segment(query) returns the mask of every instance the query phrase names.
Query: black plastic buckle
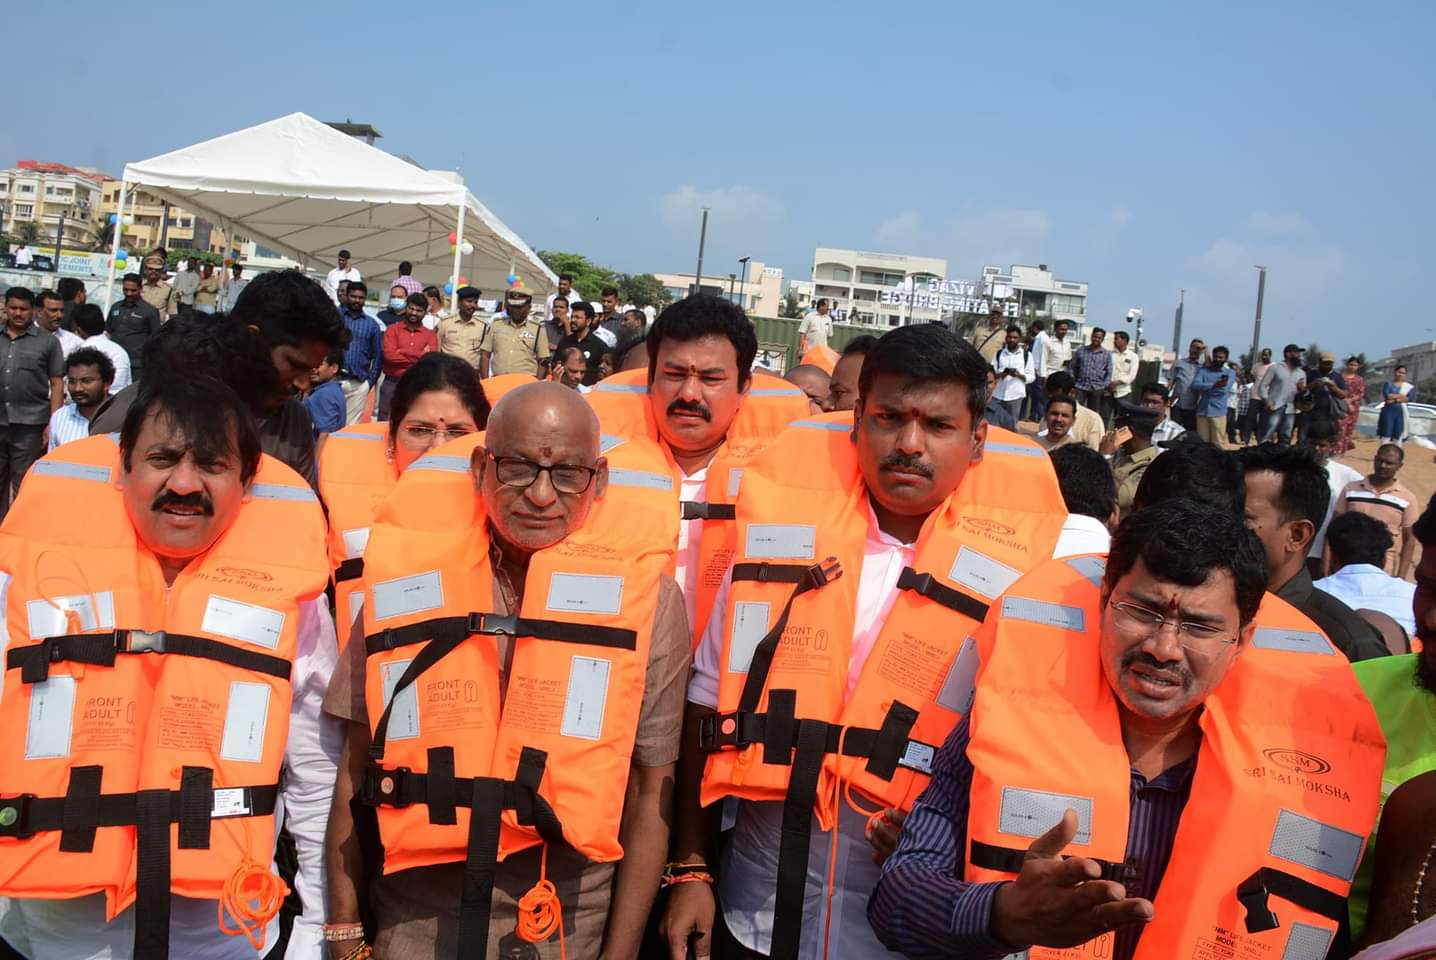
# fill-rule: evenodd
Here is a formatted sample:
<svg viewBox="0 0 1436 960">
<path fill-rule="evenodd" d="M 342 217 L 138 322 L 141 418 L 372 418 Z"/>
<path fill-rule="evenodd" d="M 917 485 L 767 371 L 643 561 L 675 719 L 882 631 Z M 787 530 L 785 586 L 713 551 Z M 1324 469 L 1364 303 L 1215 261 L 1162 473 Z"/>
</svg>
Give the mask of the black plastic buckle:
<svg viewBox="0 0 1436 960">
<path fill-rule="evenodd" d="M 17 796 L 0 800 L 0 836 L 6 836 L 18 839 L 27 839 L 34 835 L 34 831 L 28 828 L 29 819 L 28 814 L 29 803 L 37 797 L 33 794 L 22 794 Z"/>
<path fill-rule="evenodd" d="M 734 713 L 714 713 L 701 718 L 699 732 L 699 745 L 701 749 L 711 752 L 726 749 L 737 749 L 742 745 L 739 741 L 739 715 Z"/>
<path fill-rule="evenodd" d="M 116 639 L 116 648 L 118 652 L 139 653 L 166 653 L 166 631 L 117 630 Z"/>
<path fill-rule="evenodd" d="M 1278 928 L 1280 924 L 1279 920 L 1269 907 L 1269 891 L 1258 870 L 1240 884 L 1237 890 L 1237 899 L 1246 911 L 1245 926 L 1248 933 L 1254 934 Z"/>
<path fill-rule="evenodd" d="M 379 769 L 374 771 L 373 780 L 374 805 L 381 804 L 397 808 L 403 808 L 410 805 L 410 801 L 405 799 L 405 789 L 411 770 L 405 766 L 389 769 Z"/>
<path fill-rule="evenodd" d="M 820 588 L 842 576 L 842 567 L 836 557 L 830 556 L 823 561 L 813 565 L 806 570 L 804 576 L 804 584 L 810 589 Z"/>
<path fill-rule="evenodd" d="M 934 579 L 931 573 L 920 573 L 904 571 L 899 577 L 898 590 L 911 590 L 921 595 L 925 596 L 932 586 Z"/>
<path fill-rule="evenodd" d="M 517 616 L 471 612 L 469 615 L 468 630 L 470 634 L 495 635 L 506 635 L 512 637 L 517 635 Z"/>
</svg>

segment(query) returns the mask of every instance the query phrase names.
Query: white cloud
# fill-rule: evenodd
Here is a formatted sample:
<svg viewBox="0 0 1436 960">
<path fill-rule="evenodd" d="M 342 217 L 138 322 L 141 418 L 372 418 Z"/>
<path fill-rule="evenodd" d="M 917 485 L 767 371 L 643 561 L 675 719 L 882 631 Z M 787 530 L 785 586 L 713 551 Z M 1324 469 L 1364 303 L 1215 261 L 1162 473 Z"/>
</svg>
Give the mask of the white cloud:
<svg viewBox="0 0 1436 960">
<path fill-rule="evenodd" d="M 681 184 L 660 199 L 660 211 L 664 223 L 672 229 L 696 229 L 701 219 L 701 212 L 704 207 L 710 208 L 709 225 L 738 224 L 746 226 L 770 226 L 783 220 L 785 213 L 781 200 L 743 184 L 702 190 L 688 184 Z"/>
</svg>

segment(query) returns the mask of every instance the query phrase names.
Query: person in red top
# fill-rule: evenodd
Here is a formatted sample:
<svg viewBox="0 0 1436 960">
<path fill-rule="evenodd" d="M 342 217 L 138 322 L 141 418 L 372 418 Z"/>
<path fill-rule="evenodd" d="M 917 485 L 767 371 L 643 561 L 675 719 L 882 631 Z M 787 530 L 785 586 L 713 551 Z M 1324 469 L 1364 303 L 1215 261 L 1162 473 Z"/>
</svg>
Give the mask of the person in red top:
<svg viewBox="0 0 1436 960">
<path fill-rule="evenodd" d="M 401 322 L 390 324 L 383 333 L 382 344 L 384 381 L 380 392 L 377 416 L 379 420 L 387 420 L 394 390 L 400 377 L 425 354 L 439 351 L 436 332 L 425 327 L 422 321 L 429 309 L 428 301 L 422 293 L 415 293 L 408 296 Z"/>
</svg>

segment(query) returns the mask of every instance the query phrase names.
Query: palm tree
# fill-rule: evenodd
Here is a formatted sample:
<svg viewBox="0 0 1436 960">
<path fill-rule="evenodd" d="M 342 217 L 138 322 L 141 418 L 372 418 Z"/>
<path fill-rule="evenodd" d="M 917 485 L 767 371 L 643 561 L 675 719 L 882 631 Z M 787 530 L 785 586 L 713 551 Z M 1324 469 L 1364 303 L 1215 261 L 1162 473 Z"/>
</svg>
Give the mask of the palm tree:
<svg viewBox="0 0 1436 960">
<path fill-rule="evenodd" d="M 31 245 L 38 242 L 40 235 L 40 229 L 38 224 L 32 220 L 18 221 L 14 226 L 14 235 L 19 242 L 24 245 Z"/>
<path fill-rule="evenodd" d="M 95 232 L 95 238 L 90 245 L 91 252 L 106 252 L 112 249 L 114 234 L 114 224 L 106 220 L 101 222 Z"/>
</svg>

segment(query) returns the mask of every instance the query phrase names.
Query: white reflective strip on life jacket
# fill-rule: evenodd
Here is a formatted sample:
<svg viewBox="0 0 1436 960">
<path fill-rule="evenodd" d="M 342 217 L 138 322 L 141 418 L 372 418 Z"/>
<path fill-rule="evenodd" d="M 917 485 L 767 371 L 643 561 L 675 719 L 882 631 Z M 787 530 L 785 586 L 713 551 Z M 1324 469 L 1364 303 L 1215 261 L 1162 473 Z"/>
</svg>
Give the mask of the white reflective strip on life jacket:
<svg viewBox="0 0 1436 960">
<path fill-rule="evenodd" d="M 1040 837 L 1059 822 L 1067 809 L 1073 809 L 1078 819 L 1075 843 L 1090 844 L 1093 800 L 1087 797 L 1059 794 L 1008 786 L 1002 787 L 998 829 L 1001 833 L 1025 837 Z"/>
<path fill-rule="evenodd" d="M 1006 619 L 1018 620 L 1056 627 L 1076 632 L 1085 631 L 1085 615 L 1081 608 L 1019 597 L 1005 597 L 1002 601 L 1002 617 Z"/>
<path fill-rule="evenodd" d="M 794 396 L 806 396 L 795 387 L 766 387 L 764 388 L 754 388 L 749 391 L 749 397 L 755 397 Z"/>
<path fill-rule="evenodd" d="M 1071 568 L 1094 586 L 1100 587 L 1103 581 L 1106 562 L 1104 558 L 1093 556 L 1088 556 L 1069 559 L 1064 562 Z"/>
<path fill-rule="evenodd" d="M 989 599 L 995 599 L 1022 576 L 1022 572 L 963 544 L 959 549 L 948 575 L 951 580 Z"/>
<path fill-rule="evenodd" d="M 646 471 L 618 468 L 610 468 L 608 475 L 610 485 L 658 490 L 669 492 L 673 490 L 673 481 L 670 476 Z"/>
<path fill-rule="evenodd" d="M 109 483 L 111 476 L 111 469 L 103 466 L 57 461 L 40 460 L 32 465 L 31 472 L 35 474 L 104 483 Z"/>
<path fill-rule="evenodd" d="M 607 434 L 601 434 L 600 439 L 600 454 L 605 454 L 616 447 L 626 442 L 626 438 Z"/>
<path fill-rule="evenodd" d="M 1039 457 L 1046 456 L 1046 452 L 1038 447 L 1028 447 L 1012 444 L 989 442 L 984 445 L 984 451 L 1028 457 Z"/>
<path fill-rule="evenodd" d="M 1280 960 L 1325 960 L 1333 936 L 1331 932 L 1313 925 L 1296 922 L 1292 926 L 1287 938 Z"/>
<path fill-rule="evenodd" d="M 384 442 L 387 438 L 387 434 L 378 434 L 370 432 L 354 432 L 342 431 L 330 435 L 330 442 L 337 440 L 353 440 L 377 442 Z"/>
<path fill-rule="evenodd" d="M 1354 878 L 1361 855 L 1364 838 L 1354 833 L 1284 809 L 1280 812 L 1270 845 L 1270 853 L 1274 856 L 1349 882 Z"/>
<path fill-rule="evenodd" d="M 616 393 L 647 394 L 649 389 L 646 385 L 630 384 L 612 384 L 601 381 L 592 388 L 597 392 Z"/>
<path fill-rule="evenodd" d="M 428 470 L 461 473 L 469 473 L 470 465 L 469 459 L 454 456 L 426 455 L 412 463 L 407 469 L 409 471 Z"/>
<path fill-rule="evenodd" d="M 1281 627 L 1261 627 L 1254 631 L 1252 642 L 1254 647 L 1291 652 L 1336 655 L 1336 651 L 1332 647 L 1324 635 L 1318 632 L 1304 631 Z"/>
<path fill-rule="evenodd" d="M 257 499 L 263 499 L 299 502 L 314 502 L 317 498 L 315 494 L 309 487 L 293 487 L 279 484 L 255 483 L 250 487 L 250 495 Z"/>
<path fill-rule="evenodd" d="M 789 426 L 797 428 L 823 430 L 838 432 L 846 432 L 853 429 L 853 425 L 849 423 L 820 421 L 801 419 L 790 422 Z"/>
</svg>

